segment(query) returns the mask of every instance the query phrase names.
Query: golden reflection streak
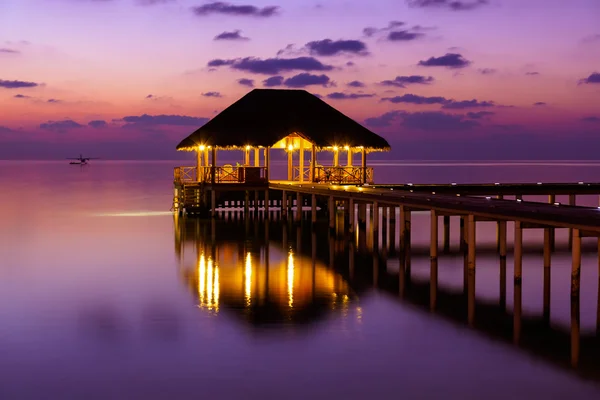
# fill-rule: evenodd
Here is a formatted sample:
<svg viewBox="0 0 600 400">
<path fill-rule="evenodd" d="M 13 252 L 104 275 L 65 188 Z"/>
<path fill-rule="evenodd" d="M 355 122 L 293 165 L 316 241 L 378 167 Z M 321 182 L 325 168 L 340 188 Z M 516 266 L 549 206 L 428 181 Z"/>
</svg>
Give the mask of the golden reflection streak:
<svg viewBox="0 0 600 400">
<path fill-rule="evenodd" d="M 206 262 L 204 254 L 201 254 L 199 263 L 198 268 L 198 290 L 200 305 L 201 307 L 204 303 L 205 289 L 206 282 L 205 284 L 206 265 Z"/>
<path fill-rule="evenodd" d="M 206 304 L 208 309 L 211 309 L 213 298 L 213 262 L 211 258 L 208 259 L 207 268 L 207 276 L 206 283 L 207 289 Z"/>
<path fill-rule="evenodd" d="M 251 300 L 252 292 L 251 294 L 252 280 L 252 263 L 251 256 L 250 252 L 247 252 L 245 262 L 245 268 L 244 272 L 245 278 L 245 296 L 246 306 L 249 307 L 251 306 Z"/>
<path fill-rule="evenodd" d="M 206 308 L 209 310 L 214 310 L 217 314 L 219 310 L 219 273 L 218 266 L 214 264 L 212 259 L 210 257 L 207 261 L 203 253 L 201 255 L 198 264 L 198 286 L 199 308 Z"/>
<path fill-rule="evenodd" d="M 290 251 L 288 256 L 287 271 L 287 282 L 288 300 L 288 304 L 289 308 L 293 308 L 293 304 L 294 300 L 293 296 L 294 274 L 294 257 L 292 252 Z"/>
</svg>

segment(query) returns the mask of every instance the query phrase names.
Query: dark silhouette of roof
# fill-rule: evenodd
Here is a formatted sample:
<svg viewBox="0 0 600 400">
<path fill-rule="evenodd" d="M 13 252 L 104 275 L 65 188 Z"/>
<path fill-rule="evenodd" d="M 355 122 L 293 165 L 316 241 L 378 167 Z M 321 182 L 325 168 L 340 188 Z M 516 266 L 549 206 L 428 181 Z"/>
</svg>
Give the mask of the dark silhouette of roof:
<svg viewBox="0 0 600 400">
<path fill-rule="evenodd" d="M 176 150 L 196 150 L 199 145 L 212 146 L 222 149 L 233 148 L 242 148 L 249 145 L 253 147 L 264 147 L 271 146 L 292 133 L 296 133 L 320 148 L 335 146 L 365 147 L 367 151 L 382 151 L 389 150 L 390 146 L 386 140 L 345 115 L 318 98 L 304 90 L 254 89 L 220 113 L 179 143 Z"/>
</svg>

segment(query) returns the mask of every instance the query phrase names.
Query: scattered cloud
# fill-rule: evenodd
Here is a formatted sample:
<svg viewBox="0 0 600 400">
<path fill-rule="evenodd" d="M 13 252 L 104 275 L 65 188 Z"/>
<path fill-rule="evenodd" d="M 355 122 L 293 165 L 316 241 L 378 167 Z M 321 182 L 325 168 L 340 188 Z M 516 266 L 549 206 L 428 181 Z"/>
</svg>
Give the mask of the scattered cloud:
<svg viewBox="0 0 600 400">
<path fill-rule="evenodd" d="M 268 78 L 263 81 L 263 86 L 268 87 L 272 87 L 281 86 L 283 83 L 284 77 L 282 76 L 273 76 Z"/>
<path fill-rule="evenodd" d="M 416 32 L 411 32 L 407 30 L 403 30 L 399 31 L 393 31 L 389 32 L 386 38 L 389 41 L 395 42 L 400 41 L 411 41 L 419 38 L 424 36 L 424 34 Z"/>
<path fill-rule="evenodd" d="M 593 34 L 582 38 L 581 42 L 585 44 L 600 43 L 600 34 Z"/>
<path fill-rule="evenodd" d="M 428 97 L 411 94 L 406 94 L 399 96 L 382 98 L 382 101 L 388 101 L 395 104 L 400 103 L 420 104 L 418 105 L 426 104 L 446 104 L 449 100 L 445 98 L 440 96 Z"/>
<path fill-rule="evenodd" d="M 211 92 L 206 92 L 202 93 L 202 96 L 207 97 L 212 97 L 219 98 L 223 97 L 221 93 L 216 91 L 209 91 Z"/>
<path fill-rule="evenodd" d="M 71 129 L 76 129 L 84 126 L 70 119 L 59 121 L 48 121 L 47 123 L 43 123 L 38 126 L 42 129 L 58 132 L 64 132 Z"/>
<path fill-rule="evenodd" d="M 367 37 L 372 37 L 379 34 L 385 33 L 384 40 L 394 42 L 411 41 L 426 36 L 421 32 L 433 29 L 417 25 L 411 28 L 406 27 L 406 23 L 399 21 L 390 21 L 387 27 L 383 28 L 368 27 L 363 29 L 363 35 Z"/>
<path fill-rule="evenodd" d="M 283 81 L 283 85 L 287 87 L 296 88 L 301 88 L 313 85 L 319 85 L 325 87 L 331 86 L 330 78 L 326 75 L 315 75 L 307 73 L 301 73 L 290 78 L 288 78 Z"/>
<path fill-rule="evenodd" d="M 306 47 L 311 55 L 326 56 L 333 56 L 341 54 L 368 55 L 367 47 L 365 43 L 359 40 L 337 40 L 325 39 L 323 40 L 307 42 Z"/>
<path fill-rule="evenodd" d="M 355 80 L 347 83 L 347 86 L 355 88 L 362 88 L 366 86 L 363 82 Z"/>
<path fill-rule="evenodd" d="M 384 86 L 392 86 L 399 87 L 403 88 L 410 84 L 429 84 L 435 80 L 432 76 L 411 75 L 409 76 L 398 76 L 392 80 L 385 80 L 379 83 Z"/>
<path fill-rule="evenodd" d="M 28 99 L 32 97 L 30 96 L 29 96 L 21 94 L 16 94 L 18 95 L 13 96 L 14 98 L 23 99 Z"/>
<path fill-rule="evenodd" d="M 312 93 L 312 95 L 320 99 L 324 98 L 323 97 L 323 96 L 317 93 Z"/>
<path fill-rule="evenodd" d="M 596 123 L 600 123 L 600 117 L 592 116 L 588 116 L 590 117 L 585 117 L 581 119 L 581 121 L 586 122 Z"/>
<path fill-rule="evenodd" d="M 0 48 L 0 54 L 20 54 L 21 52 L 17 50 L 6 48 Z"/>
<path fill-rule="evenodd" d="M 470 100 L 466 100 L 460 101 L 450 100 L 443 105 L 442 108 L 447 109 L 462 109 L 475 108 L 490 107 L 494 107 L 495 103 L 491 101 L 479 101 L 475 99 Z"/>
<path fill-rule="evenodd" d="M 596 72 L 595 72 L 586 78 L 580 80 L 579 83 L 582 84 L 600 84 L 600 73 Z"/>
<path fill-rule="evenodd" d="M 532 104 L 535 106 L 545 106 L 548 104 L 545 102 L 536 102 Z"/>
<path fill-rule="evenodd" d="M 234 69 L 248 72 L 258 74 L 275 75 L 283 72 L 296 70 L 305 71 L 330 71 L 334 69 L 333 66 L 321 63 L 320 61 L 312 57 L 280 58 L 274 58 L 262 59 L 254 57 L 245 57 L 247 58 L 223 60 L 225 59 L 215 59 L 208 62 L 208 67 L 215 67 L 228 66 Z"/>
<path fill-rule="evenodd" d="M 370 98 L 376 96 L 373 94 L 351 93 L 350 94 L 339 92 L 334 92 L 327 95 L 327 98 L 335 100 L 351 100 L 363 98 Z"/>
<path fill-rule="evenodd" d="M 175 0 L 137 0 L 137 2 L 139 5 L 146 6 L 150 6 L 160 4 L 164 4 L 172 2 L 175 2 Z M 109 0 L 92 0 L 95 1 L 111 1 Z"/>
<path fill-rule="evenodd" d="M 179 126 L 193 126 L 198 127 L 204 125 L 209 120 L 208 118 L 177 115 L 152 115 L 144 114 L 140 116 L 127 116 L 121 119 L 113 120 L 116 122 L 125 122 L 124 128 L 148 128 L 162 125 Z"/>
<path fill-rule="evenodd" d="M 213 2 L 200 6 L 192 7 L 193 13 L 198 16 L 206 16 L 216 14 L 236 16 L 265 17 L 272 17 L 278 15 L 280 10 L 278 6 L 266 6 L 261 8 L 253 5 L 235 5 L 225 2 Z"/>
<path fill-rule="evenodd" d="M 396 28 L 402 27 L 406 25 L 407 24 L 401 21 L 390 21 L 387 27 L 383 28 L 367 27 L 363 29 L 363 35 L 367 37 L 371 37 L 381 32 L 387 32 Z"/>
<path fill-rule="evenodd" d="M 252 87 L 254 87 L 254 80 L 245 78 L 242 78 L 237 80 L 237 83 L 243 86 Z"/>
<path fill-rule="evenodd" d="M 368 118 L 364 121 L 366 125 L 373 127 L 385 128 L 391 126 L 397 122 L 404 128 L 428 131 L 458 131 L 471 129 L 475 127 L 480 126 L 480 122 L 469 119 L 465 115 L 450 114 L 439 111 L 432 111 L 416 112 L 412 113 L 400 110 L 385 113 L 377 117 Z"/>
<path fill-rule="evenodd" d="M 62 103 L 62 100 L 58 100 L 58 99 L 51 98 L 46 101 L 48 103 L 56 104 L 58 103 Z"/>
<path fill-rule="evenodd" d="M 103 120 L 93 120 L 89 122 L 88 123 L 87 125 L 93 128 L 103 128 L 107 126 L 107 122 Z"/>
<path fill-rule="evenodd" d="M 426 8 L 443 8 L 448 9 L 454 11 L 466 11 L 473 10 L 478 8 L 489 4 L 489 0 L 471 0 L 467 1 L 449 0 L 406 0 L 409 6 L 413 7 Z"/>
<path fill-rule="evenodd" d="M 346 61 L 346 66 L 351 67 L 357 65 L 352 61 L 348 61 L 347 63 Z"/>
<path fill-rule="evenodd" d="M 10 128 L 4 126 L 0 126 L 0 134 L 4 134 L 15 133 L 16 131 Z"/>
<path fill-rule="evenodd" d="M 213 40 L 217 41 L 221 40 L 242 41 L 247 41 L 251 39 L 247 37 L 241 35 L 241 30 L 236 30 L 230 32 L 226 31 L 219 34 L 219 35 L 215 36 Z"/>
<path fill-rule="evenodd" d="M 0 78 L 0 88 L 12 89 L 21 88 L 27 88 L 36 87 L 40 84 L 33 82 L 14 80 L 11 81 L 7 80 L 1 80 Z"/>
<path fill-rule="evenodd" d="M 488 75 L 493 74 L 497 72 L 497 70 L 492 68 L 481 68 L 477 71 L 483 75 Z"/>
<path fill-rule="evenodd" d="M 488 117 L 490 117 L 496 113 L 489 111 L 479 111 L 477 112 L 470 112 L 466 113 L 466 116 L 471 119 L 480 119 Z"/>
<path fill-rule="evenodd" d="M 431 57 L 428 59 L 419 61 L 418 65 L 422 66 L 431 67 L 463 68 L 469 66 L 471 63 L 471 61 L 465 59 L 461 54 L 455 53 L 447 53 L 443 56 L 437 57 Z"/>
<path fill-rule="evenodd" d="M 526 72 L 525 75 L 530 76 L 535 76 L 540 75 L 540 73 L 535 71 L 531 72 Z"/>
<path fill-rule="evenodd" d="M 391 111 L 383 114 L 377 117 L 372 117 L 365 119 L 364 123 L 368 126 L 382 128 L 391 126 L 403 112 L 401 111 Z"/>
</svg>

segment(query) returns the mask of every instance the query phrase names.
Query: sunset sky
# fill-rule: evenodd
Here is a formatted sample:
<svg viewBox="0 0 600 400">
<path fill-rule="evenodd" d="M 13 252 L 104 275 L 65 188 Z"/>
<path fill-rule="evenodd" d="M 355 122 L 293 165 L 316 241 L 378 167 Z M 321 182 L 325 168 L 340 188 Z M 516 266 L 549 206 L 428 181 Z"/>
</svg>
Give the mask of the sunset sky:
<svg viewBox="0 0 600 400">
<path fill-rule="evenodd" d="M 227 3 L 196 0 L 0 0 L 0 159 L 67 157 L 82 153 L 109 159 L 172 159 L 184 156 L 174 151 L 178 141 L 253 88 L 304 88 L 386 138 L 394 149 L 382 158 L 467 159 L 551 159 L 600 159 L 600 1 L 596 0 L 285 0 L 235 0 Z"/>
</svg>

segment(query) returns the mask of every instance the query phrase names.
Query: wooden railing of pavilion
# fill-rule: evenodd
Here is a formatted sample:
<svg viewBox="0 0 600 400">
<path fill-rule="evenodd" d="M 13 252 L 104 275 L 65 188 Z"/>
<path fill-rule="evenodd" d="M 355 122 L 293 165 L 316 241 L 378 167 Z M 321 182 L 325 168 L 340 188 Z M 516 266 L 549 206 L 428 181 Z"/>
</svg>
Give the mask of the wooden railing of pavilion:
<svg viewBox="0 0 600 400">
<path fill-rule="evenodd" d="M 174 178 L 175 182 L 188 184 L 197 182 L 204 183 L 267 183 L 266 172 L 266 167 L 240 166 L 225 165 L 215 167 L 209 166 L 199 167 L 201 168 L 183 166 L 174 168 Z"/>
</svg>

